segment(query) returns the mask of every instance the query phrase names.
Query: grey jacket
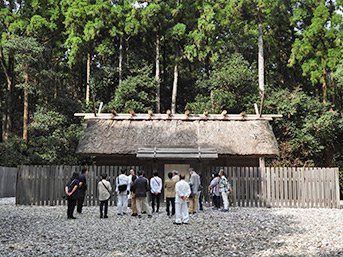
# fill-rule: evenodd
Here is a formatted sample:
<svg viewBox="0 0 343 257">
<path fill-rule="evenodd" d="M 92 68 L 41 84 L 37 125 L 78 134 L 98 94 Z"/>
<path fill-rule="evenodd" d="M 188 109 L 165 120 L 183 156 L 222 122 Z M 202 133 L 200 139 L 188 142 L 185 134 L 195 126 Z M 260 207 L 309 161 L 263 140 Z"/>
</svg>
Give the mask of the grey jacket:
<svg viewBox="0 0 343 257">
<path fill-rule="evenodd" d="M 200 177 L 195 171 L 191 176 L 189 185 L 192 187 L 193 193 L 197 194 L 199 190 L 200 181 Z"/>
<path fill-rule="evenodd" d="M 213 178 L 210 184 L 211 189 L 212 187 L 212 191 L 215 196 L 220 196 L 219 191 L 219 187 L 220 179 L 219 177 L 215 177 L 214 180 Z"/>
</svg>

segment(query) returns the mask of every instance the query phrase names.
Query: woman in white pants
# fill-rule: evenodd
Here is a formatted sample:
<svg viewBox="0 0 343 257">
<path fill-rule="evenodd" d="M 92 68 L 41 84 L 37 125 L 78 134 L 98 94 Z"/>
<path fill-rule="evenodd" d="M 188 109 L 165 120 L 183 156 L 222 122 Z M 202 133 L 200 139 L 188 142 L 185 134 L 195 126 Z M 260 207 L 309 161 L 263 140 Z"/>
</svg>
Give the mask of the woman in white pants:
<svg viewBox="0 0 343 257">
<path fill-rule="evenodd" d="M 174 223 L 174 224 L 179 225 L 184 224 L 188 224 L 189 220 L 188 208 L 187 204 L 187 200 L 191 192 L 189 184 L 183 179 L 185 179 L 185 175 L 184 174 L 180 174 L 180 181 L 176 183 L 175 188 L 175 213 L 176 219 Z"/>
</svg>

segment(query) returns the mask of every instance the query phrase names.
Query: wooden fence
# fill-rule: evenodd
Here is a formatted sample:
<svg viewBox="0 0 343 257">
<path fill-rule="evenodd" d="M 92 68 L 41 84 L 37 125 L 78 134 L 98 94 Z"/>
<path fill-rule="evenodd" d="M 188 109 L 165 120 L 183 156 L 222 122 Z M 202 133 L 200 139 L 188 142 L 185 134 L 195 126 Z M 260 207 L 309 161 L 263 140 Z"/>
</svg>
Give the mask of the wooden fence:
<svg viewBox="0 0 343 257">
<path fill-rule="evenodd" d="M 73 172 L 81 172 L 82 167 L 78 166 L 18 166 L 17 185 L 16 200 L 16 204 L 25 205 L 65 205 L 67 201 L 62 198 L 65 194 L 65 186 Z M 112 186 L 115 185 L 115 178 L 120 174 L 120 169 L 124 167 L 128 169 L 133 166 L 94 166 L 92 167 L 88 167 L 89 171 L 87 175 L 87 182 L 88 188 L 86 192 L 85 205 L 91 206 L 98 205 L 98 196 L 97 185 L 100 180 L 101 174 L 106 173 Z M 112 206 L 116 201 L 116 196 L 113 194 L 109 202 Z M 134 166 L 135 170 L 143 169 L 146 167 Z"/>
<path fill-rule="evenodd" d="M 234 194 L 234 206 L 259 207 L 315 208 L 339 208 L 339 177 L 337 168 L 268 168 L 248 167 L 209 167 L 202 174 L 206 176 L 223 168 L 232 186 Z M 61 198 L 64 194 L 64 186 L 74 171 L 80 172 L 81 167 L 72 166 L 18 166 L 18 172 L 16 202 L 17 204 L 50 205 L 58 205 L 67 203 Z M 87 176 L 88 189 L 85 204 L 89 206 L 98 205 L 97 196 L 97 184 L 102 173 L 109 174 L 109 180 L 113 186 L 122 166 L 98 166 L 96 167 L 89 167 L 89 172 Z M 207 185 L 210 180 L 207 178 L 203 180 L 204 184 L 204 196 L 208 199 Z M 110 200 L 111 205 L 115 204 L 116 199 L 113 196 Z M 138 170 L 145 167 L 133 167 Z"/>
<path fill-rule="evenodd" d="M 17 170 L 17 168 L 4 167 L 0 167 L 0 198 L 3 197 L 15 197 L 16 191 Z"/>
<path fill-rule="evenodd" d="M 207 172 L 214 172 L 222 168 L 224 169 L 232 186 L 234 194 L 234 206 L 263 207 L 275 207 L 298 208 L 340 208 L 339 174 L 337 168 L 295 168 L 275 167 L 269 168 L 245 167 L 210 167 Z"/>
</svg>

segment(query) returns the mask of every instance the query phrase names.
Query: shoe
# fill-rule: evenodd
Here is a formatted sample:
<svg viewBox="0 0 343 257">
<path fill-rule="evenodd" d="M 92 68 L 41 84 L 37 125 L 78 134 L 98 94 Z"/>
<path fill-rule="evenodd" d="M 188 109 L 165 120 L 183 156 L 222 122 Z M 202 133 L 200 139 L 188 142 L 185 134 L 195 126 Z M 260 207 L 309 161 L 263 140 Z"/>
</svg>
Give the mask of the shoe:
<svg viewBox="0 0 343 257">
<path fill-rule="evenodd" d="M 139 214 L 135 213 L 132 213 L 131 217 L 132 216 L 137 216 Z"/>
<path fill-rule="evenodd" d="M 196 212 L 194 212 L 191 214 L 196 214 Z"/>
<path fill-rule="evenodd" d="M 104 216 L 104 218 L 108 218 L 108 216 Z"/>
<path fill-rule="evenodd" d="M 116 215 L 121 216 L 121 214 L 119 213 Z"/>
<path fill-rule="evenodd" d="M 152 218 L 152 215 L 148 215 L 148 218 Z"/>
<path fill-rule="evenodd" d="M 126 213 L 123 213 L 123 215 L 126 215 Z"/>
<path fill-rule="evenodd" d="M 76 219 L 76 217 L 72 216 L 73 217 L 68 217 L 68 219 Z"/>
<path fill-rule="evenodd" d="M 187 223 L 183 223 L 181 224 L 188 225 L 189 225 L 188 221 Z"/>
<path fill-rule="evenodd" d="M 138 215 L 138 218 L 142 218 L 142 216 L 140 215 Z"/>
<path fill-rule="evenodd" d="M 181 223 L 173 222 L 174 225 L 181 225 Z"/>
<path fill-rule="evenodd" d="M 101 214 L 100 218 L 104 218 L 103 217 Z"/>
<path fill-rule="evenodd" d="M 222 212 L 227 212 L 229 210 L 227 209 L 221 209 Z"/>
<path fill-rule="evenodd" d="M 219 208 L 216 207 L 212 208 L 212 210 L 219 210 L 217 209 Z"/>
<path fill-rule="evenodd" d="M 142 214 L 146 214 L 146 211 L 143 211 Z"/>
<path fill-rule="evenodd" d="M 159 210 L 157 210 L 156 213 L 159 213 Z"/>
</svg>

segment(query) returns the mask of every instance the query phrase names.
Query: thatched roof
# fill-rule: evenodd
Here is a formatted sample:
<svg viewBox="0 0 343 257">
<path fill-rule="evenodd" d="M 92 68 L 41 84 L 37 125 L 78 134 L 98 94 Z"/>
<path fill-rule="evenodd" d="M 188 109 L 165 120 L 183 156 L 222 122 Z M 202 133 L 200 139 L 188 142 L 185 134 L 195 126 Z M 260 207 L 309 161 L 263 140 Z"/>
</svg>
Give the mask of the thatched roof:
<svg viewBox="0 0 343 257">
<path fill-rule="evenodd" d="M 197 120 L 175 119 L 146 119 L 142 120 L 126 119 L 119 120 L 113 119 L 89 119 L 85 133 L 81 140 L 77 149 L 77 153 L 88 155 L 121 155 L 126 154 L 136 155 L 139 148 L 145 148 L 164 147 L 169 149 L 182 148 L 199 148 L 215 149 L 219 155 L 272 156 L 278 155 L 278 147 L 272 130 L 267 120 L 244 120 L 240 121 L 226 120 Z"/>
</svg>

